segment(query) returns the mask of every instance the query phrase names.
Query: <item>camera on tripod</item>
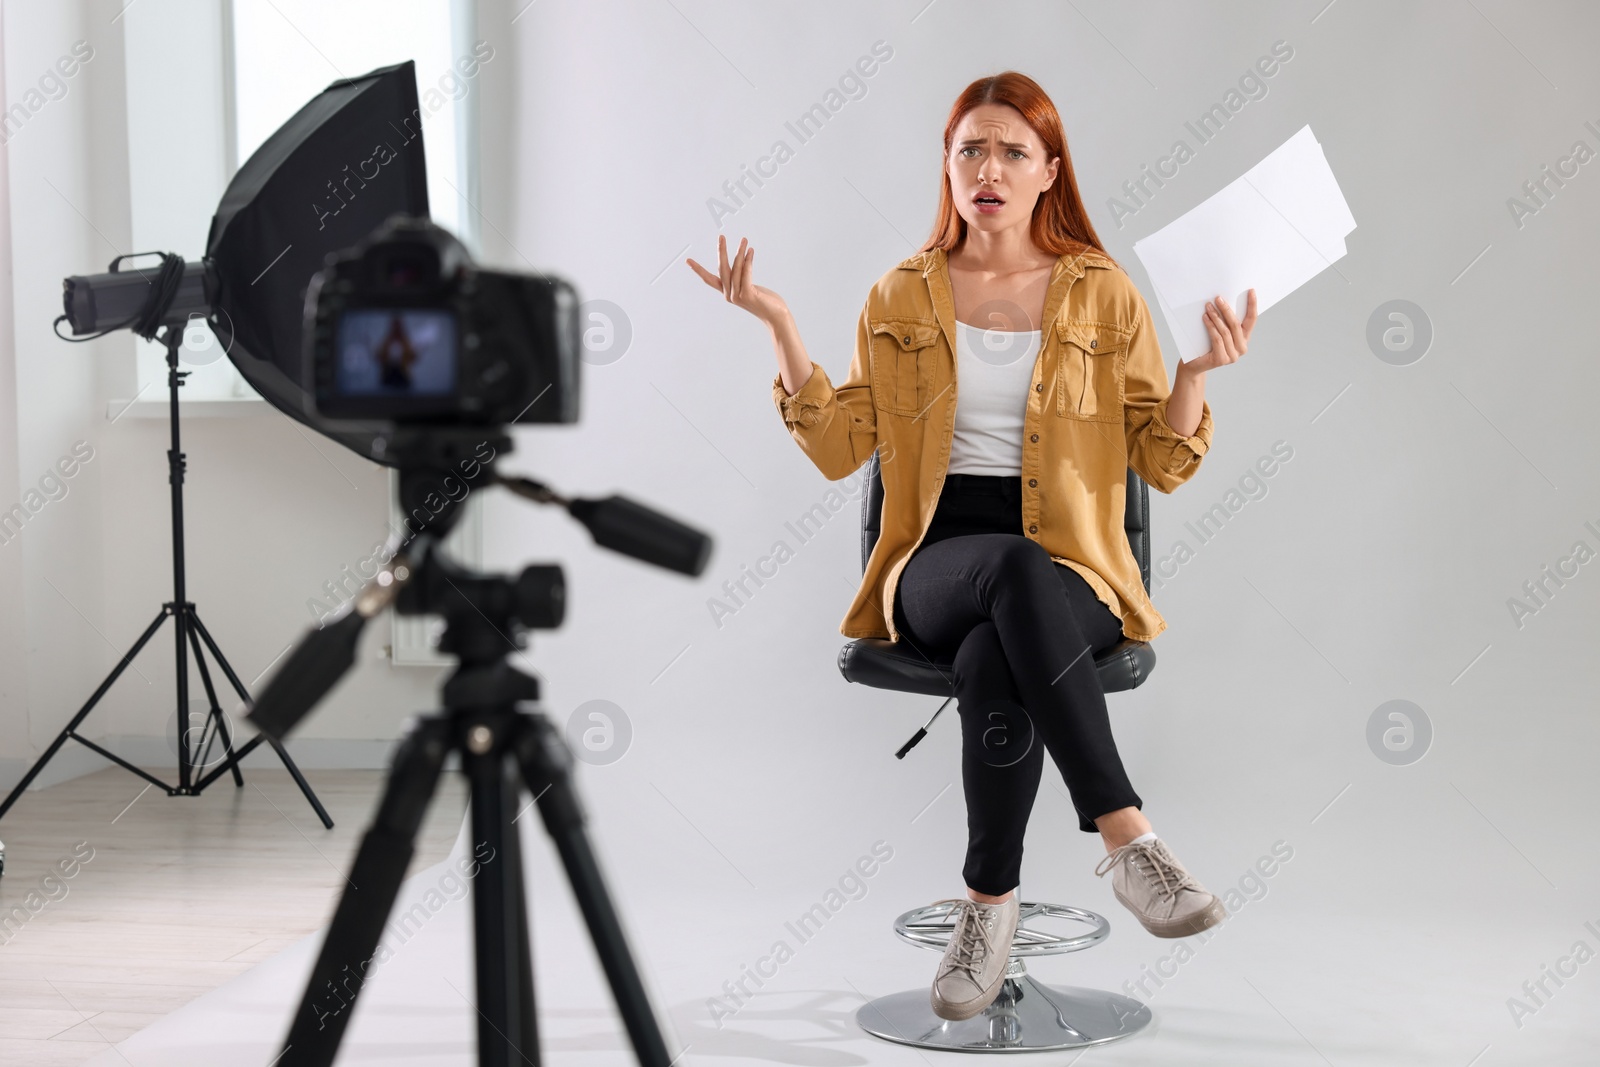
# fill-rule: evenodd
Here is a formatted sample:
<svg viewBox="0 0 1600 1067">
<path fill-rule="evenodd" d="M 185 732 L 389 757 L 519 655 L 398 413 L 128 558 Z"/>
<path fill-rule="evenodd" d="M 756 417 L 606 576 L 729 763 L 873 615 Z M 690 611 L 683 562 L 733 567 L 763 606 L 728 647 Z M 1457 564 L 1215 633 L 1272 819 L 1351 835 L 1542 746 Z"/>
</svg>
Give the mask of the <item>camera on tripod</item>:
<svg viewBox="0 0 1600 1067">
<path fill-rule="evenodd" d="M 454 236 L 425 219 L 396 215 L 353 249 L 332 256 L 310 284 L 306 298 L 306 343 L 312 379 L 309 390 L 319 415 L 330 419 L 381 420 L 404 424 L 492 426 L 513 423 L 575 423 L 578 417 L 581 328 L 576 290 L 560 278 L 481 270 Z"/>
<path fill-rule="evenodd" d="M 437 614 L 446 622 L 438 643 L 458 664 L 442 688 L 442 711 L 416 719 L 397 751 L 373 825 L 366 833 L 284 1046 L 285 1067 L 324 1067 L 332 1062 L 349 1012 L 329 1017 L 318 1008 L 320 993 L 373 954 L 411 855 L 413 838 L 449 751 L 457 751 L 468 779 L 473 836 L 491 847 L 496 858 L 474 884 L 480 1062 L 503 1062 L 536 1040 L 524 889 L 514 815 L 524 789 L 533 797 L 562 858 L 641 1065 L 668 1067 L 667 1050 L 590 845 L 571 774 L 572 758 L 559 732 L 537 705 L 540 681 L 505 662 L 529 630 L 560 625 L 567 593 L 558 565 L 529 565 L 515 578 L 469 572 L 439 549 L 473 484 L 501 486 L 536 502 L 560 504 L 589 529 L 597 544 L 683 574 L 699 575 L 708 560 L 712 540 L 700 531 L 625 498 L 565 499 L 540 482 L 495 471 L 495 461 L 512 448 L 508 424 L 577 422 L 580 334 L 575 290 L 559 278 L 480 271 L 456 239 L 424 218 L 395 215 L 350 249 L 329 256 L 306 290 L 304 324 L 305 379 L 318 420 L 369 424 L 345 438 L 366 441 L 373 458 L 397 468 L 407 529 L 381 570 L 343 609 L 297 645 L 268 682 L 247 718 L 266 735 L 281 740 L 351 667 L 364 623 L 391 605 L 400 614 Z"/>
<path fill-rule="evenodd" d="M 513 446 L 507 424 L 577 422 L 581 334 L 576 290 L 561 278 L 480 270 L 456 238 L 428 218 L 395 214 L 350 248 L 329 254 L 308 285 L 304 302 L 302 378 L 321 429 L 365 442 L 371 458 L 396 468 L 405 530 L 392 539 L 386 563 L 361 592 L 302 641 L 276 671 L 246 717 L 275 740 L 284 738 L 354 662 L 356 642 L 366 621 L 392 605 L 400 614 L 436 614 L 445 617 L 441 648 L 459 657 L 458 676 L 520 644 L 523 629 L 556 627 L 564 615 L 564 587 L 558 566 L 529 566 L 516 580 L 470 574 L 439 550 L 471 490 L 496 484 L 535 502 L 560 504 L 589 529 L 597 544 L 678 573 L 699 575 L 709 558 L 712 540 L 700 531 L 621 496 L 569 500 L 533 479 L 499 474 L 494 466 Z M 536 699 L 537 682 L 531 678 L 518 690 L 522 699 Z"/>
</svg>

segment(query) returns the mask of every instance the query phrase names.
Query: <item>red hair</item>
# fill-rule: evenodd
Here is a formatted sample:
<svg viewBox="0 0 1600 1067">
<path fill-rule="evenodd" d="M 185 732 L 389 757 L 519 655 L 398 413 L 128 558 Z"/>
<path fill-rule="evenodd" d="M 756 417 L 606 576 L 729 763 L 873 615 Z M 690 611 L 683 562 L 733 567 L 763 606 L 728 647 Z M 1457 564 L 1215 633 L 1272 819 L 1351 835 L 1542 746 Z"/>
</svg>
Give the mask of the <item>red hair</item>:
<svg viewBox="0 0 1600 1067">
<path fill-rule="evenodd" d="M 1041 142 L 1046 159 L 1061 158 L 1056 179 L 1037 199 L 1030 225 L 1030 237 L 1039 248 L 1056 255 L 1075 254 L 1091 249 L 1106 254 L 1085 210 L 1077 185 L 1059 113 L 1048 95 L 1031 77 L 1015 71 L 978 79 L 965 88 L 952 106 L 943 135 L 944 159 L 948 161 L 954 133 L 967 112 L 982 104 L 1004 104 L 1018 111 Z M 939 246 L 948 252 L 965 239 L 967 225 L 954 206 L 947 166 L 941 168 L 940 204 L 933 230 L 920 252 Z"/>
</svg>

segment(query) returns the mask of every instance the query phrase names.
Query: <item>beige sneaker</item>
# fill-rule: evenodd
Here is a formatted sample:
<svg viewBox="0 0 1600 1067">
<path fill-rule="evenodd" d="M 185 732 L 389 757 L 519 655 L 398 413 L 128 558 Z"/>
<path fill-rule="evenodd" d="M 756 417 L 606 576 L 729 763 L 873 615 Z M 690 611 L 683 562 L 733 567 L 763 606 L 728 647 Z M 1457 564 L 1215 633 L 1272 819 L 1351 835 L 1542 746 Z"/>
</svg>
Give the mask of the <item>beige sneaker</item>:
<svg viewBox="0 0 1600 1067">
<path fill-rule="evenodd" d="M 1010 899 L 1000 904 L 985 904 L 962 898 L 936 902 L 958 905 L 952 912 L 953 927 L 949 943 L 938 968 L 931 992 L 931 1002 L 936 1015 L 947 1020 L 964 1020 L 979 1014 L 993 1002 L 1001 990 L 1019 917 L 1019 898 L 1014 892 Z"/>
<path fill-rule="evenodd" d="M 1152 842 L 1124 845 L 1107 854 L 1095 870 L 1097 877 L 1113 871 L 1113 889 L 1118 900 L 1131 911 L 1146 930 L 1158 937 L 1173 938 L 1189 936 L 1216 925 L 1227 916 L 1221 901 L 1198 884 L 1159 838 Z"/>
</svg>

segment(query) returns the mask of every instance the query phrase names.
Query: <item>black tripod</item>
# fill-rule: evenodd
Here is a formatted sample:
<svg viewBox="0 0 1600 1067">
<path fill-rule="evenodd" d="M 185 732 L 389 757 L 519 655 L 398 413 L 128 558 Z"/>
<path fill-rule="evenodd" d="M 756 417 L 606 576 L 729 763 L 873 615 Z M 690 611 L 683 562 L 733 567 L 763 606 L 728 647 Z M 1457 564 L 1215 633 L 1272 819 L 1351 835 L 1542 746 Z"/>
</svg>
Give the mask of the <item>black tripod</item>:
<svg viewBox="0 0 1600 1067">
<path fill-rule="evenodd" d="M 289 755 L 277 740 L 262 732 L 235 752 L 228 723 L 219 703 L 205 655 L 207 651 L 246 707 L 252 703 L 249 693 L 229 664 L 186 595 L 182 497 L 186 458 L 180 447 L 178 390 L 189 372 L 178 370 L 178 351 L 182 328 L 168 323 L 159 337 L 167 352 L 171 446 L 168 452 L 172 523 L 174 595 L 35 764 L 0 805 L 1 818 L 70 737 L 174 796 L 197 796 L 224 772 L 231 772 L 237 788 L 244 784 L 237 763 L 264 741 L 272 746 L 325 827 L 332 829 L 333 822 Z M 168 616 L 174 621 L 177 707 L 178 785 L 169 785 L 75 731 L 158 630 Z M 210 707 L 204 723 L 197 731 L 189 722 L 189 655 L 191 651 Z M 220 738 L 226 758 L 196 781 L 196 768 L 205 768 L 212 744 Z"/>
<path fill-rule="evenodd" d="M 539 1064 L 529 926 L 518 832 L 513 824 L 525 783 L 558 850 L 636 1053 L 643 1064 L 665 1067 L 671 1062 L 584 829 L 584 816 L 570 778 L 572 758 L 563 738 L 543 713 L 518 709 L 517 702 L 538 700 L 538 681 L 504 662 L 514 624 L 553 626 L 559 621 L 562 589 L 558 567 L 527 567 L 517 582 L 465 574 L 429 549 L 401 597 L 403 612 L 414 595 L 415 608 L 443 614 L 447 623 L 439 647 L 458 656 L 459 666 L 443 688 L 443 711 L 422 718 L 400 743 L 371 828 L 366 832 L 285 1044 L 281 1067 L 332 1065 L 351 1008 L 372 963 L 414 849 L 414 840 L 449 751 L 457 750 L 468 781 L 474 854 L 487 857 L 473 881 L 479 1063 L 486 1065 Z"/>
<path fill-rule="evenodd" d="M 554 628 L 564 615 L 565 589 L 559 566 L 530 565 L 515 579 L 470 573 L 444 556 L 437 546 L 459 514 L 458 501 L 436 493 L 436 488 L 474 454 L 474 442 L 495 444 L 495 453 L 509 452 L 511 440 L 499 431 L 437 429 L 396 436 L 390 444 L 399 459 L 402 512 L 425 516 L 416 503 L 435 498 L 442 506 L 335 619 L 306 636 L 271 679 L 248 717 L 263 731 L 282 738 L 349 669 L 364 622 L 392 604 L 399 614 L 439 614 L 446 625 L 438 647 L 456 656 L 458 667 L 442 688 L 443 711 L 421 718 L 401 741 L 372 825 L 365 834 L 277 1064 L 283 1067 L 327 1067 L 332 1064 L 353 1004 L 379 954 L 379 943 L 415 848 L 414 841 L 449 752 L 458 751 L 469 788 L 474 854 L 487 853 L 473 881 L 478 1063 L 487 1067 L 540 1063 L 527 905 L 515 817 L 525 784 L 557 849 L 638 1060 L 644 1067 L 669 1067 L 672 1063 L 584 828 L 584 814 L 571 780 L 572 756 L 558 729 L 539 710 L 518 705 L 539 700 L 538 681 L 507 664 L 507 652 L 523 647 L 523 628 Z M 710 553 L 709 537 L 620 497 L 568 501 L 528 479 L 498 477 L 485 463 L 482 478 L 537 501 L 564 504 L 605 546 L 683 573 L 700 574 Z"/>
</svg>

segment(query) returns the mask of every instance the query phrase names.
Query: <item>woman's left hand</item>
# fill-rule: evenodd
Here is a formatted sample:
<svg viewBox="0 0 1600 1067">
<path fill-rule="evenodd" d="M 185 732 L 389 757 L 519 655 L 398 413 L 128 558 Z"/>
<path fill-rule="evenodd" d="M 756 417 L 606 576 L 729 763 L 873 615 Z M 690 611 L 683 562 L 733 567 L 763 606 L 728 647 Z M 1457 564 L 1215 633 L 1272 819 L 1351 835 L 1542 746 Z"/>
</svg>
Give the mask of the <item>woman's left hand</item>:
<svg viewBox="0 0 1600 1067">
<path fill-rule="evenodd" d="M 1248 340 L 1257 317 L 1257 303 L 1254 288 L 1248 290 L 1246 313 L 1242 321 L 1237 319 L 1231 307 L 1220 295 L 1206 304 L 1203 314 L 1203 322 L 1211 339 L 1211 349 L 1203 355 L 1179 364 L 1179 368 L 1192 372 L 1202 372 L 1237 361 L 1246 352 Z"/>
</svg>

